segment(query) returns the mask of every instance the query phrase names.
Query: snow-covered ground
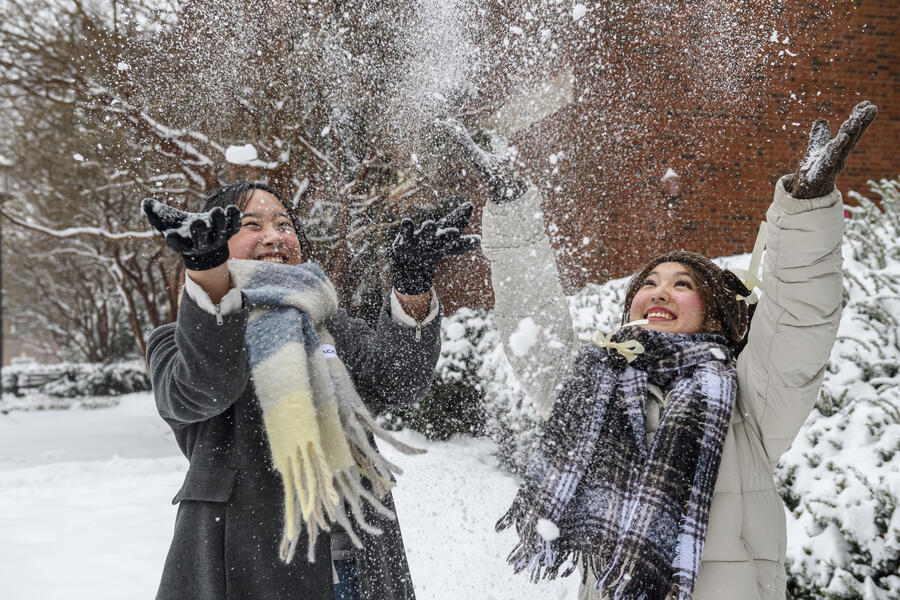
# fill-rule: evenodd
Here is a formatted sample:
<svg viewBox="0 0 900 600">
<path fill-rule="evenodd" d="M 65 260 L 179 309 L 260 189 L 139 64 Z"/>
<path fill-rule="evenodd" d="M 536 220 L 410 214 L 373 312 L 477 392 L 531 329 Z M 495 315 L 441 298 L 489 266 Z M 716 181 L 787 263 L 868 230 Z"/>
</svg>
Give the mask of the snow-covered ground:
<svg viewBox="0 0 900 600">
<path fill-rule="evenodd" d="M 136 600 L 153 598 L 170 539 L 176 511 L 170 500 L 179 488 L 187 465 L 167 427 L 156 414 L 150 393 L 124 395 L 117 407 L 91 410 L 81 409 L 0 413 L 0 596 L 5 600 Z M 406 469 L 394 493 L 418 599 L 422 600 L 466 599 L 507 600 L 573 598 L 578 578 L 533 585 L 523 575 L 515 576 L 503 560 L 513 543 L 511 533 L 495 534 L 493 524 L 512 500 L 518 482 L 497 468 L 491 442 L 466 437 L 436 444 L 413 432 L 401 432 L 400 439 L 429 450 L 424 456 L 397 456 L 389 446 L 383 451 Z"/>
</svg>

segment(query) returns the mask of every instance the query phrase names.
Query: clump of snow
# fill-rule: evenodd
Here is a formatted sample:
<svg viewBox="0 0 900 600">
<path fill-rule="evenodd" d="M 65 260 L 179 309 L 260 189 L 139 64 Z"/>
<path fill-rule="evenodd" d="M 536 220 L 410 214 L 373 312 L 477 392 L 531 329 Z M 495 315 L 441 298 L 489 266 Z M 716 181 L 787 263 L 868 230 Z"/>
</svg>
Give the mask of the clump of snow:
<svg viewBox="0 0 900 600">
<path fill-rule="evenodd" d="M 446 339 L 452 341 L 457 340 L 463 337 L 465 333 L 465 326 L 461 323 L 457 321 L 454 321 L 447 326 L 445 333 Z"/>
<path fill-rule="evenodd" d="M 539 518 L 536 523 L 535 528 L 536 532 L 547 542 L 551 542 L 559 537 L 560 531 L 557 525 L 552 521 L 543 518 Z"/>
<path fill-rule="evenodd" d="M 245 165 L 259 158 L 257 149 L 250 143 L 240 146 L 231 145 L 226 149 L 225 156 L 226 161 L 235 165 Z"/>
<path fill-rule="evenodd" d="M 512 352 L 517 356 L 525 356 L 536 342 L 540 334 L 540 330 L 534 320 L 529 317 L 520 320 L 516 330 L 510 337 L 509 341 Z"/>
<path fill-rule="evenodd" d="M 572 16 L 574 21 L 578 21 L 584 17 L 587 11 L 586 5 L 580 3 L 576 3 L 573 8 Z"/>
</svg>

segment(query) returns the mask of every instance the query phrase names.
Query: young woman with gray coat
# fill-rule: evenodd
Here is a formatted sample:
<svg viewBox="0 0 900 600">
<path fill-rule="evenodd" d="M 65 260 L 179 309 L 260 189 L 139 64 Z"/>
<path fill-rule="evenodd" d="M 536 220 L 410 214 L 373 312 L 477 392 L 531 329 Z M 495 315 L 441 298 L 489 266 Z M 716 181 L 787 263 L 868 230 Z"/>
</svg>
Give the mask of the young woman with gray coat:
<svg viewBox="0 0 900 600">
<path fill-rule="evenodd" d="M 415 598 L 391 493 L 397 468 L 382 457 L 375 446 L 373 434 L 412 452 L 379 428 L 371 416 L 380 409 L 419 401 L 430 386 L 440 346 L 440 304 L 431 286 L 436 265 L 443 257 L 477 248 L 478 237 L 460 235 L 473 209 L 466 203 L 438 222 L 428 221 L 417 231 L 407 218 L 392 247 L 392 290 L 386 297 L 375 329 L 338 307 L 334 289 L 317 264 L 301 262 L 307 257 L 302 231 L 274 188 L 244 181 L 213 191 L 202 213 L 186 213 L 148 199 L 142 205 L 149 220 L 184 259 L 187 275 L 176 322 L 152 332 L 147 355 L 157 406 L 190 463 L 183 485 L 173 502 L 179 505 L 172 542 L 156 599 L 234 600 L 411 600 Z"/>
<path fill-rule="evenodd" d="M 582 571 L 579 600 L 617 599 L 782 600 L 786 593 L 785 555 L 787 542 L 784 509 L 774 484 L 773 469 L 813 408 L 837 331 L 842 307 L 841 260 L 843 213 L 841 195 L 833 183 L 857 141 L 878 113 L 874 105 L 864 102 L 858 105 L 833 139 L 824 119 L 813 124 L 807 154 L 798 170 L 777 182 L 774 200 L 767 213 L 768 237 L 761 287 L 763 292 L 751 321 L 743 299 L 751 293 L 737 276 L 699 255 L 679 250 L 651 260 L 628 284 L 621 328 L 583 345 L 576 339 L 543 222 L 540 192 L 505 173 L 494 158 L 478 149 L 459 128 L 445 127 L 495 191 L 483 217 L 484 254 L 491 260 L 496 320 L 506 345 L 524 318 L 532 319 L 541 333 L 533 345 L 506 354 L 539 409 L 549 416 L 523 485 L 498 527 L 514 526 L 520 538 L 509 559 L 517 570 L 528 570 L 534 580 Z"/>
</svg>

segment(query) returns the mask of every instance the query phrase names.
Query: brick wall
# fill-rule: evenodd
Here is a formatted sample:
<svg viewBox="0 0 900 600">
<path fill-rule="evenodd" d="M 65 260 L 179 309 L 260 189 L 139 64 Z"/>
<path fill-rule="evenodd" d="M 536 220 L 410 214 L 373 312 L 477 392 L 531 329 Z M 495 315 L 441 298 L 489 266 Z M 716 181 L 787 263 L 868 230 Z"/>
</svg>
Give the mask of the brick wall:
<svg viewBox="0 0 900 600">
<path fill-rule="evenodd" d="M 566 65 L 574 71 L 577 102 L 514 137 L 529 173 L 547 192 L 546 213 L 556 245 L 565 288 L 571 293 L 589 281 L 598 282 L 628 274 L 654 255 L 679 247 L 713 256 L 749 252 L 779 176 L 794 170 L 805 151 L 809 127 L 816 118 L 826 117 L 834 132 L 856 103 L 866 98 L 878 105 L 880 116 L 854 152 L 837 186 L 868 193 L 867 180 L 900 176 L 900 4 L 895 0 L 861 0 L 828 6 L 814 2 L 786 2 L 762 12 L 737 13 L 724 33 L 721 24 L 704 22 L 704 14 L 690 14 L 695 3 L 678 3 L 665 14 L 650 14 L 641 5 L 612 16 L 590 10 L 578 30 L 562 31 L 569 48 L 564 60 L 552 60 L 553 70 Z M 464 305 L 490 304 L 481 282 L 487 277 L 487 262 L 478 258 L 450 268 L 448 289 Z M 679 175 L 678 180 L 660 181 L 669 167 Z M 547 158 L 562 150 L 564 155 L 552 165 Z"/>
</svg>

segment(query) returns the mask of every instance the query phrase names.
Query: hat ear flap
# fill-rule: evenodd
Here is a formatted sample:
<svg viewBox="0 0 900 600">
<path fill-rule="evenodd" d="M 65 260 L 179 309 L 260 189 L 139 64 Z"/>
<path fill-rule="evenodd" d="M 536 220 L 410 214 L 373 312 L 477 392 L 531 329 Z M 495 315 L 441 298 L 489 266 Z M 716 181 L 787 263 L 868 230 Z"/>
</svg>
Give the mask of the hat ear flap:
<svg viewBox="0 0 900 600">
<path fill-rule="evenodd" d="M 744 298 L 748 297 L 753 293 L 739 278 L 736 274 L 727 269 L 723 271 L 723 284 L 726 290 Z"/>
</svg>

